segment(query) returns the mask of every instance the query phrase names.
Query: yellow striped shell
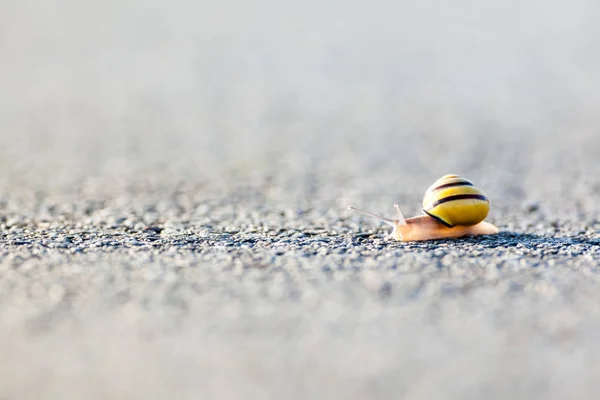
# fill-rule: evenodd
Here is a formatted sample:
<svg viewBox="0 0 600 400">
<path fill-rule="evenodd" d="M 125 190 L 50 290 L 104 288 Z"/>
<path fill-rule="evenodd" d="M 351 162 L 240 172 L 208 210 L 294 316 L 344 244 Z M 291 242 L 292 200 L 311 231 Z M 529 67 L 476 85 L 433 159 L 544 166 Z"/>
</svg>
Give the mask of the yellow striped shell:
<svg viewBox="0 0 600 400">
<path fill-rule="evenodd" d="M 474 186 L 472 182 L 464 178 L 457 175 L 445 175 L 428 188 L 423 199 L 423 211 L 430 216 L 446 226 L 451 227 L 458 225 L 474 225 L 484 220 L 488 215 L 490 208 L 490 203 L 485 193 L 480 189 Z"/>
</svg>

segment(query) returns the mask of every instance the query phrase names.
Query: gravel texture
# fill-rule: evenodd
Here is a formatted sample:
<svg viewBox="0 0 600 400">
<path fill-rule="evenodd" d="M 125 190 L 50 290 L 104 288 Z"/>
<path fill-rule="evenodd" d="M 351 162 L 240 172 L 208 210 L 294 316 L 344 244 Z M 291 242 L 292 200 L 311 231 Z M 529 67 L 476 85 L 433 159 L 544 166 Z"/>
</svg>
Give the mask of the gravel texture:
<svg viewBox="0 0 600 400">
<path fill-rule="evenodd" d="M 593 399 L 600 388 L 600 117 L 599 7 L 593 1 L 549 2 L 366 2 L 146 2 L 133 0 L 105 2 L 9 0 L 0 3 L 0 299 L 0 399 L 480 399 Z M 486 191 L 493 204 L 489 219 L 502 229 L 497 236 L 422 243 L 399 243 L 385 239 L 389 227 L 346 210 L 348 204 L 393 217 L 396 202 L 407 216 L 418 214 L 421 197 L 432 182 L 448 172 L 465 175 Z"/>
</svg>

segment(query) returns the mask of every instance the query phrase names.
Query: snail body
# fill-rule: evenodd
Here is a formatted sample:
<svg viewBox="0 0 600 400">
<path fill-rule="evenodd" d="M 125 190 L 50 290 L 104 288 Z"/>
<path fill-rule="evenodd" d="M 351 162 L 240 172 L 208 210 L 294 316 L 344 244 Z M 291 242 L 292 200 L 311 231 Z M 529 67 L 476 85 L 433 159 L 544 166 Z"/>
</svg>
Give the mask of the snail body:
<svg viewBox="0 0 600 400">
<path fill-rule="evenodd" d="M 391 235 L 394 239 L 401 241 L 420 241 L 483 235 L 497 234 L 500 230 L 492 224 L 485 221 L 490 209 L 490 202 L 484 192 L 467 179 L 459 176 L 450 174 L 442 177 L 428 188 L 423 199 L 423 215 L 405 219 L 396 203 L 394 206 L 397 213 L 397 220 L 384 217 L 349 206 L 348 208 L 373 217 L 393 227 Z"/>
</svg>

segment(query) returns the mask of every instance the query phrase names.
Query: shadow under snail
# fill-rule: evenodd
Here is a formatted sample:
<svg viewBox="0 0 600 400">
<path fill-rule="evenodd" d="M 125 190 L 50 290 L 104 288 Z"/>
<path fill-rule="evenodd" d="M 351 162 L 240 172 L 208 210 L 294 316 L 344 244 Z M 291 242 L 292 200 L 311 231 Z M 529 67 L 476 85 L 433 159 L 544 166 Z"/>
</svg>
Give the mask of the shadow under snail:
<svg viewBox="0 0 600 400">
<path fill-rule="evenodd" d="M 373 217 L 393 227 L 390 236 L 399 241 L 421 241 L 482 235 L 490 235 L 498 233 L 499 229 L 492 224 L 485 221 L 490 209 L 490 203 L 485 193 L 474 185 L 471 181 L 460 176 L 450 174 L 444 176 L 433 183 L 426 192 L 423 199 L 423 215 L 405 219 L 396 203 L 394 206 L 397 213 L 397 220 L 384 217 L 350 206 L 348 208 Z"/>
</svg>

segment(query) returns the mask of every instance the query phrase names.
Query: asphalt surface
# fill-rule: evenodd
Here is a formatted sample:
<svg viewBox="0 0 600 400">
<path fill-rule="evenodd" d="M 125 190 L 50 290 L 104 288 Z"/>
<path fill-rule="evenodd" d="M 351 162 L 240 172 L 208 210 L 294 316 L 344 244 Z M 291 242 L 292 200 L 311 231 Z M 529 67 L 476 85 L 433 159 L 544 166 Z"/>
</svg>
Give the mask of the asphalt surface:
<svg viewBox="0 0 600 400">
<path fill-rule="evenodd" d="M 0 4 L 0 217 L 0 399 L 299 399 L 316 398 L 371 399 L 593 399 L 600 388 L 600 118 L 600 68 L 598 8 L 592 1 L 488 4 L 374 3 L 287 4 L 279 2 L 123 2 L 42 4 L 14 0 Z M 418 243 L 387 241 L 388 226 L 345 210 L 349 204 L 392 217 L 397 202 L 407 217 L 418 214 L 423 192 L 436 179 L 450 172 L 471 178 L 492 200 L 489 220 L 502 230 L 497 236 Z"/>
</svg>

